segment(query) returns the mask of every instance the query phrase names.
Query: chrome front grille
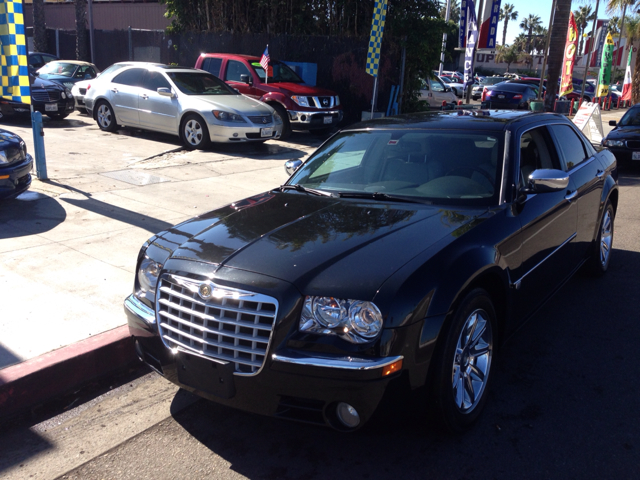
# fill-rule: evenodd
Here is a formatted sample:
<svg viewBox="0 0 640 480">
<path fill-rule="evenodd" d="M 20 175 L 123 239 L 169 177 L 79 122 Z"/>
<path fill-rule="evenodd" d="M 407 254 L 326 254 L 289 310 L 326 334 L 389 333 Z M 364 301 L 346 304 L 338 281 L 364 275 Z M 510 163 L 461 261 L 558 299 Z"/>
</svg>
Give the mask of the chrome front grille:
<svg viewBox="0 0 640 480">
<path fill-rule="evenodd" d="M 278 308 L 277 300 L 271 297 L 247 291 L 218 286 L 206 280 L 202 281 L 174 275 L 166 274 L 161 277 L 158 286 L 156 306 L 159 331 L 164 344 L 171 349 L 180 348 L 234 364 L 234 372 L 238 375 L 250 375 L 257 374 L 264 364 L 270 341 Z M 202 284 L 211 288 L 212 295 L 203 299 L 199 292 Z"/>
<path fill-rule="evenodd" d="M 263 115 L 261 116 L 248 116 L 249 120 L 253 123 L 257 125 L 264 125 L 272 123 L 272 116 L 270 115 Z"/>
<path fill-rule="evenodd" d="M 60 92 L 57 90 L 33 89 L 31 91 L 32 100 L 40 102 L 47 102 L 58 101 L 60 98 Z"/>
</svg>

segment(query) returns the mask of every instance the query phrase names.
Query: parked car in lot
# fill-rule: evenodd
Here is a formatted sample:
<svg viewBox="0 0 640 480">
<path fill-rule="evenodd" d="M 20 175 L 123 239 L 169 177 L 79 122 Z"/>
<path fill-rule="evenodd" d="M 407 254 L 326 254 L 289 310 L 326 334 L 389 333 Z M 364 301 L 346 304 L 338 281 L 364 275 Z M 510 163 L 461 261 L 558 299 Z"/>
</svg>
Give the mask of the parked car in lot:
<svg viewBox="0 0 640 480">
<path fill-rule="evenodd" d="M 58 59 L 58 57 L 54 55 L 46 53 L 36 52 L 29 52 L 27 56 L 28 67 L 29 73 L 33 73 L 47 63 Z"/>
<path fill-rule="evenodd" d="M 452 430 L 464 430 L 478 418 L 488 398 L 498 345 L 523 324 L 580 266 L 602 275 L 610 264 L 618 190 L 616 160 L 606 149 L 598 153 L 565 116 L 511 111 L 455 111 L 401 115 L 357 124 L 331 137 L 305 161 L 289 161 L 285 166 L 291 176 L 284 185 L 188 220 L 151 237 L 139 252 L 132 294 L 124 302 L 137 354 L 160 374 L 185 389 L 222 404 L 257 413 L 352 430 L 368 422 L 385 394 L 389 397 L 426 386 L 431 410 Z"/>
<path fill-rule="evenodd" d="M 4 200 L 14 198 L 28 189 L 31 184 L 31 172 L 33 168 L 33 159 L 27 152 L 26 144 L 21 137 L 6 130 L 0 129 L 0 199 Z"/>
<path fill-rule="evenodd" d="M 609 125 L 615 128 L 602 140 L 602 145 L 610 150 L 615 156 L 620 163 L 640 163 L 640 104 L 636 104 L 629 109 L 617 123 L 614 119 L 609 121 Z"/>
<path fill-rule="evenodd" d="M 538 88 L 528 83 L 522 83 L 502 82 L 492 86 L 485 87 L 483 95 L 483 108 L 496 109 L 528 109 L 529 102 L 538 98 Z"/>
<path fill-rule="evenodd" d="M 46 80 L 55 81 L 71 89 L 76 82 L 83 80 L 93 79 L 98 75 L 99 71 L 96 66 L 89 62 L 69 60 L 58 60 L 49 62 L 36 71 L 37 76 Z"/>
<path fill-rule="evenodd" d="M 456 94 L 437 77 L 431 77 L 433 78 L 423 79 L 419 99 L 424 101 L 428 104 L 430 108 L 439 108 L 443 106 L 443 102 L 449 105 L 455 105 L 457 101 Z"/>
<path fill-rule="evenodd" d="M 495 77 L 486 77 L 481 80 L 479 84 L 473 87 L 472 92 L 472 99 L 477 100 L 481 98 L 485 87 L 497 84 L 508 79 L 505 77 L 493 76 Z"/>
<path fill-rule="evenodd" d="M 450 77 L 438 77 L 445 85 L 446 87 L 450 88 L 456 97 L 463 97 L 464 92 L 466 91 L 464 84 L 460 82 L 462 81 L 454 80 Z"/>
<path fill-rule="evenodd" d="M 202 53 L 196 61 L 195 68 L 207 71 L 223 80 L 244 95 L 266 103 L 273 108 L 282 122 L 282 139 L 288 138 L 292 130 L 308 130 L 314 133 L 325 134 L 338 125 L 344 116 L 339 96 L 333 91 L 323 88 L 304 84 L 302 78 L 283 62 L 271 59 L 266 75 L 264 69 L 260 64 L 260 57 L 247 55 Z"/>
<path fill-rule="evenodd" d="M 47 115 L 51 118 L 58 120 L 66 118 L 74 110 L 74 100 L 71 91 L 59 83 L 39 78 L 29 74 L 31 100 L 31 104 L 35 110 Z M 8 116 L 17 115 L 30 115 L 31 105 L 2 98 L 0 101 L 0 120 Z"/>
<path fill-rule="evenodd" d="M 84 98 L 86 110 L 95 119 L 102 130 L 115 131 L 119 125 L 135 127 L 178 135 L 188 149 L 206 148 L 210 142 L 228 143 L 241 142 L 262 142 L 274 138 L 279 138 L 282 128 L 272 108 L 262 102 L 243 96 L 216 77 L 206 72 L 190 68 L 159 65 L 125 67 L 119 70 L 107 81 L 99 81 Z"/>
</svg>

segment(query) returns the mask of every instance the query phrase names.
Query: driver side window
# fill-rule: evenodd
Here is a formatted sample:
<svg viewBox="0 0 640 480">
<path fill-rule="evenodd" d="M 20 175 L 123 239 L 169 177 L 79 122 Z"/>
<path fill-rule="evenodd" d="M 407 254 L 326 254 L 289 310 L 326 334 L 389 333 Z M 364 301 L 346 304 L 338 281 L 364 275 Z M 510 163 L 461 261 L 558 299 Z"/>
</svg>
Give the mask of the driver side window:
<svg viewBox="0 0 640 480">
<path fill-rule="evenodd" d="M 521 188 L 525 187 L 528 183 L 528 177 L 534 171 L 540 169 L 560 169 L 560 164 L 548 131 L 546 127 L 539 127 L 528 131 L 523 134 L 520 139 L 520 151 L 519 149 L 520 162 L 519 183 Z"/>
<path fill-rule="evenodd" d="M 443 92 L 445 91 L 445 87 L 443 83 L 438 80 L 434 80 L 431 80 L 432 88 L 434 92 Z"/>
<path fill-rule="evenodd" d="M 241 82 L 241 75 L 246 74 L 251 76 L 250 72 L 246 65 L 238 61 L 232 60 L 228 60 L 227 65 L 225 76 L 225 81 L 232 81 Z"/>
</svg>

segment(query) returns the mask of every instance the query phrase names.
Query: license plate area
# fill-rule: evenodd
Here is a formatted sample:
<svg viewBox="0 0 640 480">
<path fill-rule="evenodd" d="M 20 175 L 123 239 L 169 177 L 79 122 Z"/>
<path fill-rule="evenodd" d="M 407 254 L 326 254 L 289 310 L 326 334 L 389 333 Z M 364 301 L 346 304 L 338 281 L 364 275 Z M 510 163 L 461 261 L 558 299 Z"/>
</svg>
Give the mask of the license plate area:
<svg viewBox="0 0 640 480">
<path fill-rule="evenodd" d="M 632 160 L 640 160 L 640 151 L 636 152 L 632 152 Z"/>
<path fill-rule="evenodd" d="M 332 116 L 325 116 L 323 120 L 324 122 L 324 124 L 332 124 L 333 118 Z"/>
<path fill-rule="evenodd" d="M 227 399 L 232 398 L 235 394 L 235 388 L 233 372 L 233 364 L 189 353 L 179 350 L 176 356 L 176 361 L 178 377 L 179 382 L 185 385 L 205 393 Z"/>
<path fill-rule="evenodd" d="M 497 98 L 502 99 L 506 98 L 505 97 L 505 95 L 498 95 Z"/>
<path fill-rule="evenodd" d="M 273 127 L 268 127 L 264 128 L 261 128 L 261 137 L 271 137 L 273 134 Z"/>
<path fill-rule="evenodd" d="M 45 111 L 58 111 L 58 107 L 57 103 L 53 103 L 55 104 L 45 104 Z"/>
</svg>

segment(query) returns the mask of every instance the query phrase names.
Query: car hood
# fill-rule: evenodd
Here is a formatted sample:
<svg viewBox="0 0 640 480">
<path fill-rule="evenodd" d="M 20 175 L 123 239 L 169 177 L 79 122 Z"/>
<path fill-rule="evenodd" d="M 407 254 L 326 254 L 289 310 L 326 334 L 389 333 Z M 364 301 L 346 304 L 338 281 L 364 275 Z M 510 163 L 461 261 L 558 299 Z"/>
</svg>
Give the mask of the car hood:
<svg viewBox="0 0 640 480">
<path fill-rule="evenodd" d="M 265 115 L 272 114 L 273 110 L 267 105 L 262 102 L 253 99 L 243 95 L 223 95 L 219 96 L 211 95 L 194 95 L 186 96 L 188 103 L 192 104 L 198 104 L 203 108 L 203 104 L 207 105 L 206 109 L 215 108 L 226 111 L 231 111 L 234 113 L 241 113 L 247 115 Z"/>
<path fill-rule="evenodd" d="M 444 239 L 446 244 L 468 229 L 468 224 L 484 212 L 486 208 L 456 210 L 420 204 L 413 204 L 360 201 L 313 196 L 298 192 L 284 193 L 272 191 L 249 198 L 179 225 L 160 235 L 152 243 L 161 248 L 174 250 L 170 258 L 208 263 L 220 267 L 224 266 L 259 273 L 293 283 L 303 294 L 318 295 L 339 295 L 363 300 L 372 299 L 385 280 L 415 256 Z"/>
<path fill-rule="evenodd" d="M 33 76 L 30 75 L 31 88 L 39 89 L 43 89 L 47 88 L 50 89 L 52 88 L 60 90 L 64 90 L 64 87 L 60 84 L 56 82 L 42 78 Z"/>
<path fill-rule="evenodd" d="M 611 140 L 625 139 L 626 140 L 640 140 L 640 126 L 618 126 L 606 136 L 606 139 Z"/>
<path fill-rule="evenodd" d="M 277 82 L 273 83 L 268 83 L 264 86 L 269 86 L 282 92 L 283 93 L 295 94 L 309 96 L 334 96 L 337 94 L 330 90 L 314 86 L 303 84 L 288 82 Z"/>
</svg>

